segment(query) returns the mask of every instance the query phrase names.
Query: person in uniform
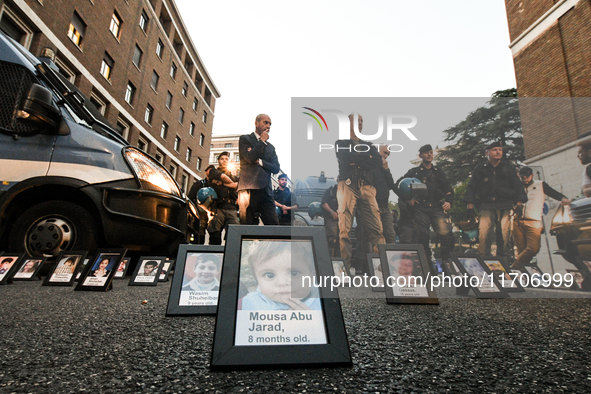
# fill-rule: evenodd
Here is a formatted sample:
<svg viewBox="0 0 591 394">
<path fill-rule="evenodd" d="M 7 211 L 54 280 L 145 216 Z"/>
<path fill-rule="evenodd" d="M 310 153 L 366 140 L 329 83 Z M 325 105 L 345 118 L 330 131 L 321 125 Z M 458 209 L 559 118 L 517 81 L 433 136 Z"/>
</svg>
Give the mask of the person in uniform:
<svg viewBox="0 0 591 394">
<path fill-rule="evenodd" d="M 274 192 L 274 196 L 275 206 L 279 208 L 281 212 L 278 216 L 279 224 L 284 225 L 290 226 L 292 223 L 292 211 L 298 208 L 297 200 L 295 194 L 292 194 L 291 191 L 287 185 L 287 180 L 288 178 L 286 174 L 281 174 L 278 178 L 279 185 Z"/>
<path fill-rule="evenodd" d="M 541 244 L 541 235 L 543 227 L 542 219 L 545 197 L 548 196 L 566 205 L 570 204 L 569 199 L 565 196 L 548 185 L 547 183 L 540 180 L 534 180 L 533 170 L 529 167 L 523 167 L 519 170 L 519 174 L 527 195 L 527 202 L 524 207 L 523 213 L 520 217 L 516 217 L 513 226 L 513 237 L 514 243 L 517 248 L 518 255 L 511 267 L 513 269 L 521 269 L 539 252 Z"/>
<path fill-rule="evenodd" d="M 338 183 L 325 190 L 321 203 L 322 211 L 323 209 L 324 225 L 331 257 L 340 257 L 338 221 L 338 204 L 337 195 Z"/>
<path fill-rule="evenodd" d="M 445 261 L 449 260 L 450 254 L 453 250 L 455 242 L 453 237 L 451 220 L 449 212 L 453 202 L 454 194 L 453 190 L 442 170 L 433 164 L 433 150 L 431 145 L 427 144 L 419 148 L 419 156 L 422 161 L 420 165 L 409 170 L 402 178 L 417 178 L 428 187 L 425 197 L 419 200 L 411 199 L 408 203 L 408 207 L 413 213 L 418 232 L 417 241 L 423 245 L 429 262 L 431 262 L 431 270 L 436 274 L 437 270 L 432 261 L 432 255 L 430 247 L 430 230 L 431 226 L 440 239 L 441 245 L 441 258 Z"/>
<path fill-rule="evenodd" d="M 501 246 L 497 241 L 497 256 L 512 257 L 511 238 L 512 217 L 513 209 L 519 216 L 523 209 L 523 205 L 527 200 L 527 195 L 514 166 L 507 160 L 503 160 L 503 149 L 500 142 L 495 142 L 487 146 L 485 152 L 488 159 L 474 168 L 463 199 L 466 204 L 469 218 L 473 219 L 477 216 L 474 209 L 475 205 L 480 210 L 478 254 L 483 255 L 491 255 L 491 241 L 495 235 L 497 226 L 501 228 L 502 238 Z"/>
<path fill-rule="evenodd" d="M 382 166 L 374 170 L 373 175 L 373 183 L 376 189 L 376 199 L 379 209 L 382 226 L 382 231 L 386 244 L 392 244 L 396 243 L 396 233 L 394 229 L 394 224 L 392 215 L 390 211 L 388 202 L 390 190 L 396 191 L 396 186 L 387 162 L 390 152 L 387 145 L 379 145 L 379 153 L 382 158 Z"/>
<path fill-rule="evenodd" d="M 340 249 L 341 256 L 349 267 L 352 254 L 352 245 L 349 234 L 353 223 L 353 216 L 356 211 L 362 223 L 374 253 L 378 253 L 377 245 L 384 242 L 378 204 L 376 200 L 376 190 L 372 182 L 372 172 L 382 166 L 382 159 L 375 146 L 368 142 L 358 139 L 354 129 L 354 116 L 352 113 L 349 117 L 350 123 L 350 138 L 345 140 L 338 140 L 335 144 L 336 153 L 339 169 L 339 180 L 337 193 Z M 358 132 L 362 131 L 363 119 L 359 114 L 357 118 Z"/>
<path fill-rule="evenodd" d="M 238 217 L 237 194 L 236 190 L 238 178 L 232 174 L 228 167 L 229 159 L 229 152 L 223 151 L 218 157 L 219 168 L 215 169 L 211 169 L 208 175 L 211 185 L 217 195 L 217 199 L 213 201 L 211 208 L 214 217 L 209 221 L 207 228 L 209 235 L 209 245 L 221 245 L 222 241 L 222 230 L 225 230 L 227 236 L 227 229 L 229 224 L 241 224 Z"/>
</svg>

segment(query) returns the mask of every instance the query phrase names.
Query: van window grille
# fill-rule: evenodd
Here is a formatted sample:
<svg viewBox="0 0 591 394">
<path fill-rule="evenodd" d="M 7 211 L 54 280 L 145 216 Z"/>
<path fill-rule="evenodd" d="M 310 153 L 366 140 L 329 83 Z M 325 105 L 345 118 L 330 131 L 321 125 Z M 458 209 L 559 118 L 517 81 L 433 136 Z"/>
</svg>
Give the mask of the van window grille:
<svg viewBox="0 0 591 394">
<path fill-rule="evenodd" d="M 26 68 L 12 63 L 0 62 L 0 129 L 6 132 L 26 135 L 34 131 L 34 128 L 26 125 L 17 118 L 17 111 L 23 100 L 23 98 L 32 84 L 37 82 L 36 78 Z"/>
</svg>

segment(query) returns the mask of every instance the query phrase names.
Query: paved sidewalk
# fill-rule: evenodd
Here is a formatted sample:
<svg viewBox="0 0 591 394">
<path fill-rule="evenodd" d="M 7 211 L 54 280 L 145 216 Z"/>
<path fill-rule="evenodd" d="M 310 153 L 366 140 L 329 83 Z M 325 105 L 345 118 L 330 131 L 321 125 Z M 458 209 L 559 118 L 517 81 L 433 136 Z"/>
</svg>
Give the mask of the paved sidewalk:
<svg viewBox="0 0 591 394">
<path fill-rule="evenodd" d="M 591 300 L 587 299 L 565 299 L 529 298 L 536 293 L 543 298 L 547 292 L 561 292 L 579 297 L 589 295 L 559 290 L 527 291 L 528 298 L 493 300 L 479 300 L 472 297 L 453 298 L 453 289 L 440 290 L 440 306 L 408 305 L 386 305 L 382 294 L 358 289 L 341 289 L 341 302 L 354 363 L 353 368 L 271 370 L 231 372 L 212 372 L 208 370 L 215 317 L 165 317 L 170 282 L 153 287 L 128 287 L 125 279 L 115 281 L 114 290 L 106 293 L 74 292 L 72 288 L 42 287 L 40 282 L 22 282 L 0 287 L 0 324 L 2 356 L 0 360 L 0 393 L 76 392 L 113 393 L 158 392 L 167 393 L 206 392 L 210 393 L 317 392 L 377 393 L 396 392 L 498 392 L 588 392 L 591 385 Z"/>
</svg>

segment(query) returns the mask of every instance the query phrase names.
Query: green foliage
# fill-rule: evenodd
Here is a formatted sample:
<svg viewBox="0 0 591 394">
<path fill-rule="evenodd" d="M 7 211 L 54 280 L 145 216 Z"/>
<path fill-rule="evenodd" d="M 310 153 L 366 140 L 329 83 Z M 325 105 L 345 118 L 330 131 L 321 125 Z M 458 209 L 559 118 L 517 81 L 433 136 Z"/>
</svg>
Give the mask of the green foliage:
<svg viewBox="0 0 591 394">
<path fill-rule="evenodd" d="M 503 144 L 505 157 L 513 162 L 525 160 L 520 114 L 516 90 L 515 88 L 495 92 L 485 106 L 479 108 L 468 115 L 466 119 L 454 126 L 444 130 L 445 138 L 450 144 L 439 151 L 437 158 L 437 165 L 443 169 L 451 184 L 455 185 L 466 179 L 477 164 L 485 159 L 484 152 L 487 145 L 493 142 L 499 141 Z"/>
<path fill-rule="evenodd" d="M 468 221 L 467 211 L 466 204 L 462 202 L 463 197 L 466 191 L 467 185 L 469 181 L 469 178 L 465 178 L 459 185 L 455 187 L 454 192 L 454 198 L 453 205 L 450 211 L 451 220 L 458 228 L 464 231 L 467 231 L 472 229 L 471 225 Z"/>
</svg>

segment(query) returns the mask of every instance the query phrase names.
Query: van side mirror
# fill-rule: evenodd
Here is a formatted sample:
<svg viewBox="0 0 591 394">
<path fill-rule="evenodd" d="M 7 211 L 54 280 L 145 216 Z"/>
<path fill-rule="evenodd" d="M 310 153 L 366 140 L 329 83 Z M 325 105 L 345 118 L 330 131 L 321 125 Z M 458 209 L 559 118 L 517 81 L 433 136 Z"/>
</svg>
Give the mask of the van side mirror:
<svg viewBox="0 0 591 394">
<path fill-rule="evenodd" d="M 52 92 L 48 89 L 38 84 L 32 84 L 22 101 L 20 108 L 17 114 L 19 120 L 34 129 L 40 131 L 47 127 L 51 130 L 56 130 L 60 121 L 60 114 L 59 109 L 54 106 L 52 100 Z"/>
</svg>

